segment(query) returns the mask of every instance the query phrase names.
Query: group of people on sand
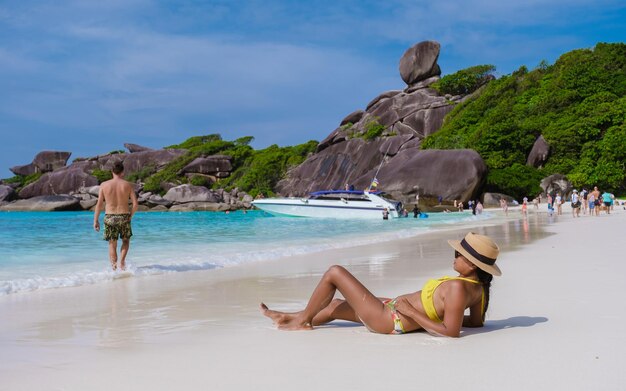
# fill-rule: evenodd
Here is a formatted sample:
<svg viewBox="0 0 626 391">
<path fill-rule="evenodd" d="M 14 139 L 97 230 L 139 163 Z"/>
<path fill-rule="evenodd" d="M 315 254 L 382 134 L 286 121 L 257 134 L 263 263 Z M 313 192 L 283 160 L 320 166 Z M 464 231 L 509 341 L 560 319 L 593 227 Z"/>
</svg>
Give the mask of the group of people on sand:
<svg viewBox="0 0 626 391">
<path fill-rule="evenodd" d="M 584 189 L 579 193 L 576 189 L 572 190 L 570 201 L 571 208 L 573 217 L 580 217 L 581 211 L 583 215 L 598 216 L 602 210 L 608 214 L 612 211 L 616 202 L 614 195 L 606 191 L 602 194 L 596 185 L 591 192 Z M 562 207 L 566 201 L 560 192 L 551 193 L 546 193 L 548 213 L 551 217 L 555 213 L 562 216 Z M 542 200 L 542 195 L 540 194 L 531 201 L 537 211 Z M 524 197 L 522 205 L 522 214 L 526 215 L 528 206 L 528 198 Z"/>
<path fill-rule="evenodd" d="M 573 213 L 576 217 L 580 217 L 580 210 L 583 209 L 583 215 L 587 214 L 597 216 L 603 211 L 609 215 L 614 208 L 616 200 L 614 195 L 606 191 L 601 193 L 596 185 L 590 193 L 584 188 L 579 195 L 574 189 L 572 197 L 576 196 L 577 201 L 576 208 L 572 202 Z"/>
</svg>

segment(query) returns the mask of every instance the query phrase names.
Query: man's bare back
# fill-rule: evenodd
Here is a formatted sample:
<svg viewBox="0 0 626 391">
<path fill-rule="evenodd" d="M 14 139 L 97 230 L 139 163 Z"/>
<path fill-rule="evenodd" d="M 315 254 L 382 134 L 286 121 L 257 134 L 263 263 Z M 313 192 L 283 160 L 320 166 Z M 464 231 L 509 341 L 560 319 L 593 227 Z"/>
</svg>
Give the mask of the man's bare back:
<svg viewBox="0 0 626 391">
<path fill-rule="evenodd" d="M 105 205 L 105 214 L 122 214 L 127 213 L 134 214 L 134 210 L 132 213 L 129 207 L 129 198 L 134 204 L 136 201 L 136 197 L 133 186 L 128 182 L 120 177 L 116 177 L 108 181 L 103 182 L 100 186 L 100 193 L 98 202 L 100 202 L 100 198 L 102 198 Z"/>
</svg>

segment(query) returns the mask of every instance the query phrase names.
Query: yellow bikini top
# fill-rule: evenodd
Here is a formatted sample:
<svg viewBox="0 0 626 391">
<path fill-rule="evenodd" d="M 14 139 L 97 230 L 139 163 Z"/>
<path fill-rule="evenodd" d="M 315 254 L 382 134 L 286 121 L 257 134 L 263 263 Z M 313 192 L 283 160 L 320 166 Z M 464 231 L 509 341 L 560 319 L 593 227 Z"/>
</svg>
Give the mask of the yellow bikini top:
<svg viewBox="0 0 626 391">
<path fill-rule="evenodd" d="M 432 320 L 439 323 L 443 323 L 439 317 L 435 308 L 434 301 L 434 292 L 441 283 L 451 280 L 461 280 L 477 284 L 482 284 L 478 281 L 461 277 L 453 277 L 445 276 L 441 278 L 428 280 L 421 291 L 421 298 L 422 304 L 427 316 Z M 484 309 L 484 304 L 485 298 L 484 291 L 483 289 L 481 301 L 481 309 Z"/>
</svg>

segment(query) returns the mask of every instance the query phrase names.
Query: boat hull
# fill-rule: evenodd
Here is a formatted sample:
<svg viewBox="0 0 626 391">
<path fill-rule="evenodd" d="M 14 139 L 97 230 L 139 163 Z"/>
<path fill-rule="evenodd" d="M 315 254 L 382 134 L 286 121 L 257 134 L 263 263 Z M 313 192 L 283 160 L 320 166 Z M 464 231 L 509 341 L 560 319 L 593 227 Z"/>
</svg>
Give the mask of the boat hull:
<svg viewBox="0 0 626 391">
<path fill-rule="evenodd" d="M 378 203 L 377 202 L 339 201 L 300 199 L 263 199 L 254 201 L 253 205 L 273 215 L 304 217 L 323 218 L 358 219 L 383 219 L 383 211 L 386 206 L 389 210 L 389 217 L 393 218 L 398 217 L 397 211 L 392 209 L 392 205 L 382 202 Z"/>
</svg>

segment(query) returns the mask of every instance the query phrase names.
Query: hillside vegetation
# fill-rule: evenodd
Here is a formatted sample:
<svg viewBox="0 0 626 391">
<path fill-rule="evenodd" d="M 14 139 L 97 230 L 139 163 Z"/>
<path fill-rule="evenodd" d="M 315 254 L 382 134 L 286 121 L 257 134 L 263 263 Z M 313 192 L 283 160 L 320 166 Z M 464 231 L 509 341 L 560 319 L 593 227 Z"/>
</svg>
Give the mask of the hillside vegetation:
<svg viewBox="0 0 626 391">
<path fill-rule="evenodd" d="M 231 157 L 232 173 L 229 177 L 221 179 L 213 184 L 213 188 L 223 188 L 229 190 L 236 187 L 254 196 L 260 192 L 272 195 L 274 186 L 285 174 L 288 169 L 303 162 L 309 154 L 314 151 L 317 146 L 317 140 L 294 146 L 282 147 L 273 145 L 261 150 L 254 150 L 249 144 L 254 137 L 243 137 L 233 141 L 224 141 L 218 133 L 211 135 L 192 137 L 179 144 L 169 146 L 165 148 L 188 149 L 186 154 L 171 162 L 161 170 L 155 173 L 147 171 L 141 179 L 145 180 L 144 190 L 159 193 L 165 192 L 160 186 L 164 182 L 180 184 L 189 182 L 195 185 L 206 185 L 204 178 L 198 177 L 189 179 L 179 174 L 180 170 L 196 158 L 200 156 L 217 155 L 226 155 Z"/>
<path fill-rule="evenodd" d="M 518 197 L 540 193 L 539 180 L 555 173 L 565 174 L 575 187 L 598 185 L 601 189 L 620 194 L 626 193 L 626 43 L 609 44 L 601 43 L 594 48 L 575 50 L 562 55 L 552 66 L 544 62 L 530 72 L 524 65 L 514 73 L 489 82 L 477 96 L 457 106 L 447 117 L 441 130 L 425 139 L 422 148 L 454 149 L 467 148 L 476 150 L 484 159 L 489 169 L 485 190 L 505 193 Z M 526 167 L 526 159 L 535 141 L 541 134 L 550 145 L 550 156 L 543 168 Z"/>
</svg>

